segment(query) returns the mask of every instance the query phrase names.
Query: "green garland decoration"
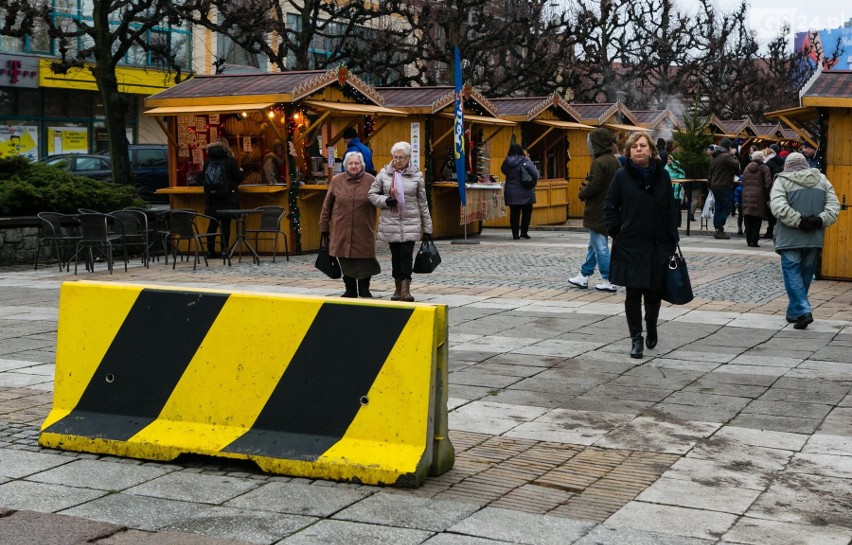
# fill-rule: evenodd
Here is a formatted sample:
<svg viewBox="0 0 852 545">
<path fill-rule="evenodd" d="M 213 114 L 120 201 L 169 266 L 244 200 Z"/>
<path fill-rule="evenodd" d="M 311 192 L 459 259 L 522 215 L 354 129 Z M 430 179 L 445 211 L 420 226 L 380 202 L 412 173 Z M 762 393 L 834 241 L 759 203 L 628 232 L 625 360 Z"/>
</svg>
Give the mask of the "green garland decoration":
<svg viewBox="0 0 852 545">
<path fill-rule="evenodd" d="M 302 252 L 301 243 L 301 222 L 299 204 L 300 184 L 296 177 L 295 160 L 288 160 L 288 168 L 290 176 L 290 186 L 288 192 L 288 201 L 290 213 L 290 220 L 294 242 L 295 253 L 298 254 Z"/>
</svg>

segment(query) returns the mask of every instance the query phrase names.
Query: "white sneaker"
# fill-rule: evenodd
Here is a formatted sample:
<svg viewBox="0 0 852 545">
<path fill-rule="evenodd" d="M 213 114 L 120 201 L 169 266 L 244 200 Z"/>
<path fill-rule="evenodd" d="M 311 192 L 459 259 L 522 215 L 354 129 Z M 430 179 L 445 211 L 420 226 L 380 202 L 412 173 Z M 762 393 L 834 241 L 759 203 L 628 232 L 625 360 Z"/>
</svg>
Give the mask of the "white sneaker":
<svg viewBox="0 0 852 545">
<path fill-rule="evenodd" d="M 616 292 L 618 287 L 610 283 L 607 279 L 603 279 L 603 281 L 595 286 L 595 290 L 603 291 Z"/>
<path fill-rule="evenodd" d="M 589 277 L 584 276 L 581 272 L 576 277 L 568 279 L 568 283 L 576 287 L 584 289 L 588 289 L 588 283 Z"/>
</svg>

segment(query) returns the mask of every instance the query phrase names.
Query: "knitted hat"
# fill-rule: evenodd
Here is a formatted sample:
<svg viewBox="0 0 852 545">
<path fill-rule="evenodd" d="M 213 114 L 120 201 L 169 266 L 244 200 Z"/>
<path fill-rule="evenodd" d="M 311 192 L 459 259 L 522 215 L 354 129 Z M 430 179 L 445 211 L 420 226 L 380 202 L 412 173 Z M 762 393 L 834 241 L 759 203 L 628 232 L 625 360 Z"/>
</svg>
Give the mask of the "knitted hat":
<svg viewBox="0 0 852 545">
<path fill-rule="evenodd" d="M 726 149 L 730 149 L 732 146 L 732 142 L 731 140 L 727 138 L 723 138 L 720 143 L 719 146 Z"/>
<path fill-rule="evenodd" d="M 790 153 L 788 150 L 783 150 L 778 153 L 779 157 L 783 159 L 787 158 Z"/>
<path fill-rule="evenodd" d="M 751 160 L 757 162 L 763 162 L 765 158 L 764 153 L 761 151 L 756 151 L 751 154 Z"/>
<path fill-rule="evenodd" d="M 781 150 L 780 146 L 777 144 L 773 144 L 769 146 L 776 154 L 779 154 Z"/>
<path fill-rule="evenodd" d="M 807 160 L 801 153 L 795 152 L 788 155 L 785 164 L 784 169 L 792 171 L 801 170 L 809 168 Z"/>
<path fill-rule="evenodd" d="M 354 138 L 358 138 L 358 133 L 356 129 L 352 127 L 348 127 L 343 131 L 342 138 L 347 139 Z"/>
</svg>

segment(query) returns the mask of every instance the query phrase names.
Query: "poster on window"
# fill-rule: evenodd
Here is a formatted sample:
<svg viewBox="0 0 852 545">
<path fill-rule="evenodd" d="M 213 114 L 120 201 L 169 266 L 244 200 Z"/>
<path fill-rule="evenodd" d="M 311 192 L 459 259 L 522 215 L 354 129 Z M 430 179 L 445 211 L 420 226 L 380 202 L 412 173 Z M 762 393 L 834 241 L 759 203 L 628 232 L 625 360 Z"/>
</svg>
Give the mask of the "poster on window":
<svg viewBox="0 0 852 545">
<path fill-rule="evenodd" d="M 48 155 L 71 153 L 88 153 L 89 147 L 89 140 L 88 129 L 84 127 L 48 127 Z"/>
<path fill-rule="evenodd" d="M 0 126 L 0 157 L 5 157 L 21 155 L 32 160 L 38 159 L 39 152 L 38 147 L 38 127 L 34 126 Z"/>
</svg>

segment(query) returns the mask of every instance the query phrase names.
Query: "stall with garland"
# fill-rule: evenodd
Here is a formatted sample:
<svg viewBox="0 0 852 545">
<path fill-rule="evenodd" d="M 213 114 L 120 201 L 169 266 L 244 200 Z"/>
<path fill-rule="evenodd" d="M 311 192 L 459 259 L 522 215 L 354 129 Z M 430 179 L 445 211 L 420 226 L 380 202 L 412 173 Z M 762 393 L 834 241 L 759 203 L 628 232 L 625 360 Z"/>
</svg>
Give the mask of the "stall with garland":
<svg viewBox="0 0 852 545">
<path fill-rule="evenodd" d="M 491 99 L 499 110 L 501 118 L 517 122 L 517 126 L 505 130 L 511 133 L 510 140 L 523 146 L 538 169 L 541 177 L 536 187 L 536 203 L 533 208 L 532 225 L 563 225 L 567 219 L 570 200 L 569 196 L 568 167 L 570 159 L 569 142 L 572 134 L 576 134 L 576 139 L 584 138 L 593 127 L 580 123 L 578 114 L 563 97 L 555 94 L 547 97 L 517 97 Z M 508 217 L 486 221 L 485 226 L 509 226 Z M 499 159 L 506 158 L 508 143 L 505 149 L 499 150 Z"/>
<path fill-rule="evenodd" d="M 405 112 L 408 117 L 387 119 L 382 131 L 370 139 L 377 168 L 388 164 L 391 158 L 390 149 L 395 142 L 406 141 L 412 144 L 412 162 L 423 171 L 431 204 L 434 236 L 442 238 L 454 237 L 479 232 L 483 221 L 503 215 L 502 186 L 499 182 L 500 169 L 510 137 L 502 128 L 515 126 L 515 122 L 499 118 L 497 108 L 479 92 L 466 84 L 462 92 L 464 103 L 464 136 L 466 159 L 467 207 L 461 206 L 453 158 L 454 88 L 449 86 L 406 88 L 378 88 L 386 107 Z"/>
<path fill-rule="evenodd" d="M 330 177 L 341 170 L 340 160 L 345 150 L 341 135 L 346 128 L 355 127 L 362 140 L 369 140 L 376 128 L 376 123 L 387 116 L 405 116 L 402 112 L 383 107 L 384 99 L 373 88 L 342 66 L 326 71 L 304 71 L 198 76 L 145 99 L 146 114 L 155 118 L 169 139 L 170 186 L 158 192 L 169 194 L 172 208 L 204 209 L 203 188 L 193 184 L 193 177 L 202 167 L 208 143 L 223 137 L 227 139 L 236 159 L 246 176 L 238 191 L 240 208 L 248 208 L 267 205 L 283 206 L 288 212 L 289 226 L 288 238 L 291 253 L 314 251 L 319 247 L 319 216 Z M 277 140 L 285 147 L 280 183 L 272 183 L 261 175 L 264 157 L 271 152 Z M 272 241 L 260 243 L 259 252 L 271 252 Z M 257 218 L 249 215 L 246 228 L 252 229 Z"/>
</svg>

